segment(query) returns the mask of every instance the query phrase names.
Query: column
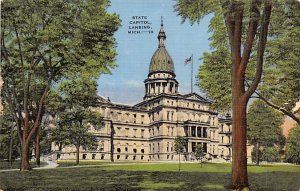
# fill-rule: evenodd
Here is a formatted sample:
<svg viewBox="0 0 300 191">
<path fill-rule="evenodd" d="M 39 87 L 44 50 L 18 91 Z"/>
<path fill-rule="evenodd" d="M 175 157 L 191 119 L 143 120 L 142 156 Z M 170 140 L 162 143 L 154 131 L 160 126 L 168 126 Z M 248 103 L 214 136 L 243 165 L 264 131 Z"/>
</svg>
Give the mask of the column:
<svg viewBox="0 0 300 191">
<path fill-rule="evenodd" d="M 203 136 L 203 129 L 204 128 L 200 127 L 201 135 L 202 138 Z"/>
<path fill-rule="evenodd" d="M 164 83 L 160 82 L 160 92 L 158 93 L 163 93 L 163 84 Z"/>
<path fill-rule="evenodd" d="M 170 83 L 168 82 L 167 81 L 166 89 L 166 93 L 171 93 L 169 91 L 170 87 Z"/>
</svg>

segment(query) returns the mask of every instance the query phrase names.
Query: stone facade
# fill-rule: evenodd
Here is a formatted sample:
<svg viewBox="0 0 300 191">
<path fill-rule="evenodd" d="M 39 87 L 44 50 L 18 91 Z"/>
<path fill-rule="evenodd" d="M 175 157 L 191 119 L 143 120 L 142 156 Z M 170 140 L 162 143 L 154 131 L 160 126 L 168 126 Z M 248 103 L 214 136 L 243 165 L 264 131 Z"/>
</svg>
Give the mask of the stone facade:
<svg viewBox="0 0 300 191">
<path fill-rule="evenodd" d="M 145 81 L 145 95 L 143 101 L 133 106 L 129 105 L 113 103 L 108 98 L 98 97 L 102 107 L 94 108 L 104 116 L 104 126 L 98 130 L 94 129 L 89 129 L 98 136 L 99 144 L 97 150 L 89 150 L 81 148 L 80 155 L 80 159 L 114 159 L 114 161 L 122 160 L 151 161 L 167 161 L 178 160 L 178 156 L 174 150 L 174 141 L 177 136 L 183 136 L 187 143 L 183 160 L 195 160 L 194 153 L 197 144 L 202 144 L 208 160 L 215 160 L 230 161 L 232 152 L 231 147 L 231 122 L 230 115 L 220 119 L 217 113 L 211 109 L 211 102 L 196 93 L 191 93 L 183 95 L 178 92 L 179 83 L 176 79 L 174 64 L 171 57 L 166 49 L 166 35 L 162 24 L 158 37 L 159 45 L 150 62 L 148 78 Z M 53 144 L 54 157 L 62 159 L 75 159 L 75 149 L 72 147 L 65 147 L 61 152 L 57 152 L 57 147 Z"/>
</svg>

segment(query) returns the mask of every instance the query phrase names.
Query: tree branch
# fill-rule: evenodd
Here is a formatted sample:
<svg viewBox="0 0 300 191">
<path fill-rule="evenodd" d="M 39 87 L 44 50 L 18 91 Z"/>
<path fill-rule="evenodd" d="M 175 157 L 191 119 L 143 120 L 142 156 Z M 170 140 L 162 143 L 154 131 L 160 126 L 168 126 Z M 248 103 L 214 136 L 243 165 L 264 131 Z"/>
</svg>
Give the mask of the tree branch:
<svg viewBox="0 0 300 191">
<path fill-rule="evenodd" d="M 42 116 L 41 116 L 44 103 L 44 101 L 48 92 L 48 89 L 49 91 L 51 84 L 52 78 L 51 75 L 48 79 L 47 85 L 44 90 L 43 95 L 41 97 L 39 101 L 37 115 L 36 120 L 34 122 L 32 129 L 31 128 L 28 136 L 28 139 L 32 139 L 31 138 L 36 132 L 38 128 L 38 126 Z"/>
<path fill-rule="evenodd" d="M 272 8 L 271 0 L 265 0 L 263 13 L 261 25 L 261 29 L 259 39 L 259 41 L 257 53 L 257 59 L 256 72 L 254 80 L 250 86 L 245 93 L 244 96 L 245 99 L 249 99 L 256 89 L 261 79 L 263 68 L 263 61 L 266 44 L 267 43 L 268 29 L 270 21 L 271 12 Z"/>
<path fill-rule="evenodd" d="M 254 40 L 256 35 L 260 14 L 259 10 L 260 2 L 259 0 L 254 0 L 251 2 L 250 13 L 250 19 L 246 41 L 244 47 L 243 52 L 240 69 L 240 73 L 245 73 L 246 68 L 249 61 L 250 56 L 253 45 Z"/>
<path fill-rule="evenodd" d="M 225 1 L 224 3 L 220 2 L 222 7 L 224 19 L 227 30 L 228 35 L 229 39 L 230 47 L 231 47 L 231 51 L 232 51 L 233 43 L 234 27 L 234 21 L 232 17 L 231 12 L 228 10 L 230 9 L 227 5 L 228 1 L 227 4 Z"/>
<path fill-rule="evenodd" d="M 298 123 L 299 126 L 300 124 L 300 118 L 296 116 L 293 112 L 288 111 L 285 109 L 279 106 L 272 103 L 262 96 L 257 92 L 255 90 L 255 92 L 258 96 L 257 98 L 261 99 L 263 101 L 268 105 L 273 108 L 290 117 L 296 122 Z"/>
</svg>

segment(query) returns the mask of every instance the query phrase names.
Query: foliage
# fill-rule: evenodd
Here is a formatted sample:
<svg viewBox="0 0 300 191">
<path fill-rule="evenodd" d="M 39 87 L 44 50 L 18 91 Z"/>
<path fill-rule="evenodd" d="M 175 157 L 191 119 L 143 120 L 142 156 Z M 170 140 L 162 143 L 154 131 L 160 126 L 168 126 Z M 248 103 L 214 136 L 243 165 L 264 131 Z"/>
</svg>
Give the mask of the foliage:
<svg viewBox="0 0 300 191">
<path fill-rule="evenodd" d="M 264 147 L 262 150 L 262 154 L 261 159 L 262 161 L 275 162 L 280 162 L 280 152 L 279 148 L 273 147 Z"/>
<path fill-rule="evenodd" d="M 298 20 L 300 13 L 300 3 L 296 1 L 290 1 L 280 2 L 274 1 L 275 4 L 271 18 L 270 30 L 268 44 L 265 57 L 262 79 L 257 91 L 258 95 L 254 96 L 269 102 L 271 106 L 287 115 L 292 115 L 296 117 L 292 111 L 295 104 L 299 100 L 300 94 L 299 70 L 300 66 L 299 58 L 300 28 L 300 24 Z M 230 48 L 226 28 L 223 17 L 222 10 L 207 4 L 203 9 L 207 9 L 207 13 L 214 12 L 214 16 L 211 20 L 209 27 L 209 31 L 211 32 L 210 43 L 212 50 L 211 52 L 206 52 L 201 56 L 202 61 L 198 74 L 198 84 L 201 90 L 206 93 L 208 97 L 215 101 L 213 106 L 217 109 L 225 112 L 231 108 L 231 65 Z M 254 51 L 250 60 L 249 67 L 246 72 L 246 81 L 245 85 L 247 88 L 254 77 L 255 69 L 256 55 Z M 185 11 L 186 7 L 182 5 L 183 9 L 179 9 L 184 13 L 178 12 L 185 19 L 189 18 L 193 22 L 198 21 L 195 19 L 198 12 L 202 13 L 202 10 L 194 10 L 195 9 L 200 9 L 196 6 L 188 8 L 193 10 Z M 249 24 L 247 20 L 243 24 L 244 29 Z M 188 1 L 179 1 L 183 4 L 192 2 Z M 203 1 L 193 1 L 194 4 L 199 3 Z M 254 49 L 258 49 L 256 43 Z M 214 5 L 216 2 L 209 2 Z M 283 109 L 290 113 L 283 112 Z M 245 42 L 245 36 L 242 41 Z"/>
<path fill-rule="evenodd" d="M 197 143 L 195 150 L 196 148 L 195 152 L 195 156 L 197 160 L 202 160 L 205 156 L 204 148 L 203 147 L 201 143 L 199 143 L 198 145 Z"/>
<path fill-rule="evenodd" d="M 204 149 L 201 143 L 200 143 L 196 145 L 195 151 L 195 155 L 196 159 L 201 161 L 201 169 L 202 167 L 202 161 L 206 154 L 205 155 Z"/>
<path fill-rule="evenodd" d="M 120 25 L 119 17 L 115 14 L 108 14 L 106 10 L 109 5 L 109 0 L 66 1 L 62 0 L 53 1 L 43 0 L 29 0 L 27 1 L 17 0 L 11 1 L 1 1 L 2 14 L 1 31 L 1 72 L 4 82 L 3 97 L 13 113 L 14 119 L 19 131 L 19 138 L 22 143 L 22 170 L 30 169 L 27 157 L 28 153 L 28 145 L 36 132 L 40 123 L 45 110 L 43 106 L 49 90 L 63 80 L 83 76 L 87 78 L 97 78 L 102 73 L 109 73 L 111 69 L 116 66 L 114 62 L 116 54 L 115 47 L 116 44 L 113 35 Z"/>
<path fill-rule="evenodd" d="M 215 105 L 217 109 L 225 111 L 229 109 L 231 105 L 233 119 L 232 123 L 233 131 L 233 145 L 232 184 L 232 189 L 242 190 L 249 189 L 247 170 L 246 149 L 247 130 L 246 115 L 247 105 L 250 98 L 256 91 L 263 75 L 265 61 L 268 56 L 266 49 L 267 42 L 271 39 L 275 39 L 279 33 L 273 27 L 269 31 L 269 26 L 279 21 L 270 16 L 278 10 L 282 10 L 279 15 L 284 16 L 286 2 L 265 0 L 264 1 L 254 0 L 243 1 L 227 0 L 220 1 L 212 0 L 208 1 L 200 0 L 191 1 L 187 0 L 178 0 L 175 6 L 175 10 L 184 20 L 189 19 L 192 23 L 197 22 L 207 14 L 213 13 L 214 17 L 211 21 L 210 29 L 213 34 L 211 38 L 212 42 L 211 47 L 217 50 L 212 53 L 224 53 L 226 49 L 230 55 L 224 57 L 225 62 L 230 56 L 230 61 L 231 71 L 224 72 L 224 76 L 230 74 L 230 76 L 225 76 L 221 78 L 229 81 L 221 84 L 228 85 L 231 81 L 231 94 L 228 88 L 224 88 L 215 82 L 219 83 L 220 72 L 210 71 L 203 72 L 202 75 L 213 78 L 208 79 L 204 82 L 210 83 L 205 86 L 207 92 L 211 91 L 210 95 L 213 100 L 225 100 L 225 104 Z M 224 62 L 221 62 L 217 68 L 224 68 Z M 211 64 L 211 57 L 205 56 L 210 59 L 206 64 Z M 291 112 L 286 112 L 287 115 L 294 116 Z M 208 75 L 209 72 L 215 72 L 215 75 Z M 215 92 L 216 88 L 209 88 L 215 86 L 220 90 Z M 213 67 L 205 67 L 210 70 Z M 224 97 L 224 95 L 231 95 L 231 96 Z M 218 61 L 222 56 L 218 56 Z M 221 41 L 228 41 L 223 43 Z"/>
<path fill-rule="evenodd" d="M 183 154 L 181 153 L 185 152 L 185 148 L 186 142 L 184 138 L 179 136 L 175 138 L 174 143 L 174 150 L 175 150 L 177 154 Z"/>
<path fill-rule="evenodd" d="M 97 94 L 97 84 L 95 80 L 90 78 L 81 77 L 81 78 L 72 79 L 63 81 L 58 88 L 57 93 L 54 92 L 51 98 L 55 98 L 56 101 L 57 102 L 51 105 L 51 110 L 55 111 L 56 119 L 57 123 L 56 127 L 50 133 L 50 139 L 59 147 L 59 151 L 61 151 L 63 146 L 73 145 L 76 147 L 77 163 L 78 165 L 79 161 L 79 147 L 84 146 L 90 149 L 95 149 L 97 145 L 97 142 L 95 134 L 89 131 L 96 130 L 102 126 L 102 119 L 101 114 L 97 112 L 92 110 L 91 108 L 98 105 Z"/>
<path fill-rule="evenodd" d="M 287 140 L 286 155 L 286 160 L 291 163 L 293 163 L 300 164 L 300 126 L 295 126 L 294 128 L 290 130 L 289 136 Z"/>
<path fill-rule="evenodd" d="M 250 143 L 254 145 L 258 142 L 259 142 L 261 146 L 274 146 L 276 143 L 279 147 L 284 145 L 284 137 L 282 133 L 282 129 L 280 127 L 283 121 L 283 117 L 280 113 L 273 109 L 269 107 L 263 102 L 259 100 L 255 100 L 249 108 L 247 121 L 248 129 L 247 137 Z"/>
<path fill-rule="evenodd" d="M 19 157 L 20 156 L 19 145 L 20 147 L 19 142 L 17 136 L 17 132 L 15 128 L 15 126 L 12 122 L 13 120 L 8 112 L 10 111 L 6 109 L 4 109 L 4 111 L 2 115 L 0 115 L 0 161 L 4 159 L 8 160 L 9 158 L 10 146 L 10 142 L 12 138 L 12 159 L 15 159 Z"/>
</svg>

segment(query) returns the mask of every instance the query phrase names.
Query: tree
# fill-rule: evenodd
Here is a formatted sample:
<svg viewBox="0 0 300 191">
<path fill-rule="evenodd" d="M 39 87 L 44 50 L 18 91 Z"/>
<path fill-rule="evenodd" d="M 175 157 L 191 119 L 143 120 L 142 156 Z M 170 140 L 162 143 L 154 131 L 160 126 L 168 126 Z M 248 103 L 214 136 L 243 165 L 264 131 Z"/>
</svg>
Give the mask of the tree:
<svg viewBox="0 0 300 191">
<path fill-rule="evenodd" d="M 174 143 L 174 148 L 175 152 L 179 155 L 179 172 L 180 170 L 180 164 L 181 166 L 180 159 L 180 154 L 184 152 L 185 150 L 185 144 L 186 146 L 185 141 L 186 140 L 182 137 L 179 136 L 175 138 Z"/>
<path fill-rule="evenodd" d="M 266 57 L 265 51 L 268 37 L 275 36 L 275 29 L 269 31 L 270 21 L 273 23 L 278 22 L 278 20 L 271 19 L 271 13 L 277 11 L 277 5 L 285 4 L 280 2 L 267 0 L 261 1 L 257 0 L 241 1 L 230 0 L 218 1 L 212 0 L 208 1 L 200 0 L 191 1 L 187 0 L 178 0 L 175 9 L 183 19 L 183 22 L 188 19 L 193 23 L 198 22 L 207 14 L 213 13 L 214 15 L 211 21 L 210 28 L 213 33 L 211 46 L 215 49 L 213 53 L 218 55 L 217 59 L 220 59 L 219 53 L 225 54 L 224 60 L 229 59 L 228 65 L 221 66 L 221 70 L 228 71 L 223 74 L 230 74 L 230 82 L 227 81 L 225 84 L 231 84 L 230 89 L 226 88 L 224 92 L 219 92 L 215 91 L 210 93 L 210 96 L 215 95 L 219 98 L 223 95 L 227 102 L 220 106 L 231 106 L 232 110 L 233 144 L 232 179 L 232 188 L 241 190 L 249 187 L 247 171 L 246 142 L 247 135 L 246 112 L 248 101 L 257 88 L 263 73 L 264 58 Z M 225 78 L 215 75 L 212 81 L 217 81 Z M 220 84 L 211 90 L 223 91 Z M 217 84 L 211 82 L 205 88 L 213 87 Z M 205 76 L 213 77 L 206 73 L 205 73 Z M 276 14 L 282 16 L 282 12 Z M 231 96 L 227 95 L 231 92 Z"/>
<path fill-rule="evenodd" d="M 196 145 L 195 155 L 197 160 L 200 160 L 201 166 L 202 169 L 202 161 L 205 156 L 205 153 L 203 147 L 201 143 L 200 143 Z"/>
<path fill-rule="evenodd" d="M 9 161 L 11 167 L 11 165 L 13 160 L 19 157 L 20 153 L 18 149 L 19 145 L 19 143 L 16 138 L 18 137 L 17 132 L 15 129 L 15 125 L 13 124 L 13 120 L 7 108 L 4 108 L 4 111 L 2 115 L 0 115 L 0 160 L 4 160 L 5 159 Z"/>
<path fill-rule="evenodd" d="M 273 162 L 280 162 L 280 152 L 279 148 L 275 147 L 264 147 L 262 150 L 262 154 L 261 159 L 262 161 Z"/>
<path fill-rule="evenodd" d="M 292 118 L 299 124 L 299 110 L 293 110 L 300 97 L 300 82 L 299 78 L 300 72 L 298 69 L 300 65 L 298 61 L 299 55 L 297 48 L 300 41 L 300 24 L 297 18 L 300 16 L 300 3 L 296 1 L 290 1 L 283 3 L 274 2 L 276 5 L 271 16 L 271 21 L 268 46 L 266 47 L 266 51 L 261 82 L 252 97 L 259 98 L 271 107 Z M 204 53 L 201 58 L 203 63 L 200 67 L 198 75 L 198 84 L 201 90 L 207 93 L 208 97 L 214 100 L 213 106 L 220 111 L 226 112 L 231 106 L 231 71 L 230 49 L 228 41 L 222 39 L 227 39 L 226 32 L 226 26 L 222 19 L 222 13 L 216 13 L 210 22 L 209 31 L 213 33 L 210 38 L 213 51 Z M 252 81 L 255 70 L 255 57 L 251 57 L 250 62 L 245 75 L 246 81 L 246 85 L 248 88 L 248 82 Z M 257 49 L 257 45 L 253 48 Z"/>
<path fill-rule="evenodd" d="M 110 69 L 115 67 L 114 60 L 116 54 L 115 49 L 115 39 L 113 35 L 120 25 L 119 17 L 115 14 L 108 14 L 106 10 L 109 5 L 109 0 L 66 1 L 62 0 L 53 1 L 43 0 L 29 0 L 27 1 L 17 0 L 11 1 L 1 1 L 2 14 L 1 31 L 1 73 L 4 83 L 3 96 L 11 111 L 18 130 L 19 139 L 21 143 L 21 171 L 30 170 L 29 159 L 29 146 L 34 135 L 38 135 L 38 129 L 45 110 L 44 105 L 49 90 L 63 79 L 81 76 L 98 77 L 102 73 L 109 73 Z"/>
<path fill-rule="evenodd" d="M 91 128 L 96 129 L 100 128 L 103 124 L 101 115 L 97 112 L 92 110 L 92 107 L 98 106 L 97 85 L 95 79 L 91 78 L 82 77 L 80 78 L 72 79 L 63 81 L 58 88 L 58 94 L 62 97 L 56 100 L 61 100 L 61 104 L 52 104 L 52 110 L 56 110 L 57 120 L 58 121 L 57 126 L 51 133 L 52 140 L 59 146 L 59 151 L 61 151 L 63 145 L 74 145 L 76 149 L 76 164 L 79 165 L 79 152 L 81 146 L 88 147 L 92 149 L 96 147 L 97 142 L 96 137 L 93 133 L 89 131 Z M 53 109 L 58 106 L 61 109 Z M 53 99 L 55 96 L 52 96 Z"/>
<path fill-rule="evenodd" d="M 78 109 L 79 108 L 75 108 L 60 115 L 60 122 L 59 126 L 63 126 L 58 130 L 63 130 L 60 132 L 66 134 L 66 140 L 71 144 L 69 145 L 74 145 L 76 149 L 76 165 L 79 165 L 79 155 L 80 147 L 82 146 L 90 148 L 88 149 L 92 149 L 97 146 L 97 142 L 96 137 L 92 132 L 89 132 L 90 126 L 91 124 L 87 123 L 90 119 L 93 120 L 95 119 L 91 119 L 96 116 L 91 115 L 88 110 L 82 108 Z M 96 125 L 98 124 L 93 124 Z"/>
<path fill-rule="evenodd" d="M 259 165 L 259 161 L 262 156 L 259 155 L 260 147 L 267 148 L 262 151 L 263 156 L 265 154 L 264 151 L 268 152 L 268 147 L 274 147 L 275 145 L 283 147 L 284 143 L 284 137 L 282 133 L 280 126 L 283 120 L 282 114 L 271 108 L 261 100 L 255 100 L 250 107 L 248 112 L 247 123 L 247 130 L 248 132 L 247 137 L 250 143 L 251 144 L 256 146 L 255 150 L 256 154 L 255 156 L 256 164 Z M 278 154 L 279 156 L 279 151 Z"/>
<path fill-rule="evenodd" d="M 300 126 L 295 126 L 294 128 L 290 130 L 289 136 L 287 140 L 286 155 L 286 160 L 291 163 L 300 164 Z"/>
</svg>

